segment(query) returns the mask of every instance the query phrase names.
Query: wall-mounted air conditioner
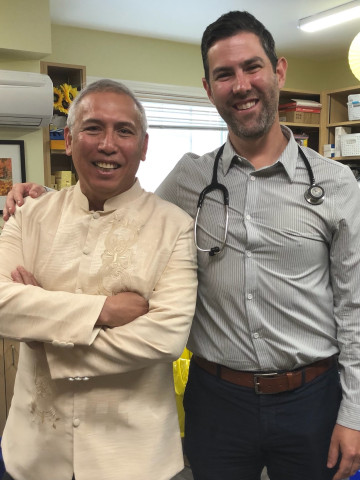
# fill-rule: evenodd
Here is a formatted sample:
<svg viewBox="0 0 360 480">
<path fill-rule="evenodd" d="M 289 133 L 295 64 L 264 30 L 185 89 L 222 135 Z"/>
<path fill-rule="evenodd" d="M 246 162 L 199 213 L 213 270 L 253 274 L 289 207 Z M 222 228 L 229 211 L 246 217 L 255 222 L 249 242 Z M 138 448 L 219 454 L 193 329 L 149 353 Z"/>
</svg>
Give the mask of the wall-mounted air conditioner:
<svg viewBox="0 0 360 480">
<path fill-rule="evenodd" d="M 53 113 L 53 85 L 50 76 L 38 73 L 0 70 L 0 127 L 28 127 L 35 128 L 48 126 L 51 120 Z"/>
</svg>

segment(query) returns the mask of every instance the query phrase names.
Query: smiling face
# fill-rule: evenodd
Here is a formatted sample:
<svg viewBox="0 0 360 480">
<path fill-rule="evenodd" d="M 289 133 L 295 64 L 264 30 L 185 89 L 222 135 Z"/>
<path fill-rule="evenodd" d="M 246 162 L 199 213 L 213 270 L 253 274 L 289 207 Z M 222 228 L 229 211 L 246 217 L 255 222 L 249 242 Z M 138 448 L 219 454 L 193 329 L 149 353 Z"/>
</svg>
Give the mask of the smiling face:
<svg viewBox="0 0 360 480">
<path fill-rule="evenodd" d="M 65 128 L 66 153 L 72 157 L 79 179 L 81 190 L 88 199 L 90 209 L 97 210 L 102 210 L 105 201 L 128 190 L 134 184 L 140 160 L 145 160 L 149 135 L 143 133 L 141 126 L 140 113 L 132 99 L 127 95 L 107 91 L 90 93 L 83 97 L 76 110 L 74 125 L 70 131 L 68 127 Z"/>
<path fill-rule="evenodd" d="M 257 35 L 249 32 L 242 32 L 233 36 L 222 39 L 211 46 L 208 52 L 209 74 L 209 83 L 203 78 L 203 84 L 211 101 L 216 107 L 219 113 L 229 127 L 229 133 L 232 143 L 236 145 L 237 139 L 258 139 L 267 133 L 277 121 L 279 90 L 284 85 L 287 65 L 284 58 L 279 58 L 275 73 Z"/>
</svg>

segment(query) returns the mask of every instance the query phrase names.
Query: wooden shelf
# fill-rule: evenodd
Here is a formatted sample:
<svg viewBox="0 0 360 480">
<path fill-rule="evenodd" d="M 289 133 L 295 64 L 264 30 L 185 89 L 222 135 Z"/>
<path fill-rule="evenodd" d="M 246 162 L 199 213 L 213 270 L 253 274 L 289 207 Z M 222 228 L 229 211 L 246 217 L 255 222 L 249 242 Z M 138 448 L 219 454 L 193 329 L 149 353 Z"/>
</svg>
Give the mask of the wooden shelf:
<svg viewBox="0 0 360 480">
<path fill-rule="evenodd" d="M 339 122 L 333 123 L 331 123 L 327 125 L 327 128 L 333 128 L 339 126 L 352 126 L 356 127 L 359 126 L 360 128 L 360 121 L 351 120 L 353 121 L 348 120 L 346 121 Z"/>
<path fill-rule="evenodd" d="M 317 130 L 319 130 L 320 126 L 320 124 L 312 124 L 304 123 L 286 122 L 280 122 L 280 124 L 285 125 L 291 128 L 291 129 L 296 128 L 304 128 L 308 130 L 308 129 L 316 131 Z"/>
<path fill-rule="evenodd" d="M 311 149 L 312 148 L 317 151 L 319 150 L 319 142 L 321 119 L 322 112 L 320 115 L 320 123 L 318 124 L 301 123 L 289 122 L 280 122 L 281 124 L 286 126 L 290 128 L 294 133 L 303 133 L 309 136 L 308 145 Z M 320 102 L 320 92 L 310 91 L 306 91 L 294 89 L 289 89 L 285 88 L 280 91 L 280 103 L 286 103 L 290 101 L 295 98 L 307 100 L 312 100 Z"/>
<path fill-rule="evenodd" d="M 60 84 L 67 83 L 79 89 L 84 87 L 86 80 L 86 67 L 81 65 L 62 64 L 46 62 L 40 62 L 40 72 L 49 75 L 53 82 L 54 86 L 59 86 Z M 68 157 L 62 149 L 51 149 L 50 143 L 49 132 L 49 128 L 43 128 L 43 135 L 44 167 L 44 177 L 46 186 L 51 186 L 51 175 L 53 175 L 55 171 L 62 170 L 73 170 L 73 167 L 71 157 Z"/>
<path fill-rule="evenodd" d="M 337 161 L 344 162 L 350 161 L 351 162 L 356 161 L 360 161 L 360 155 L 356 155 L 358 156 L 350 156 L 332 157 L 332 159 Z"/>
<path fill-rule="evenodd" d="M 352 94 L 360 94 L 360 86 L 355 86 L 346 88 L 334 90 L 328 90 L 321 93 L 321 103 L 323 104 L 324 114 L 321 120 L 320 129 L 320 153 L 323 154 L 323 146 L 326 144 L 335 144 L 335 127 L 351 127 L 351 133 L 360 133 L 360 120 L 349 120 L 348 115 L 348 96 Z M 359 156 L 334 157 L 336 160 L 344 162 L 345 161 L 350 161 L 359 160 Z"/>
</svg>

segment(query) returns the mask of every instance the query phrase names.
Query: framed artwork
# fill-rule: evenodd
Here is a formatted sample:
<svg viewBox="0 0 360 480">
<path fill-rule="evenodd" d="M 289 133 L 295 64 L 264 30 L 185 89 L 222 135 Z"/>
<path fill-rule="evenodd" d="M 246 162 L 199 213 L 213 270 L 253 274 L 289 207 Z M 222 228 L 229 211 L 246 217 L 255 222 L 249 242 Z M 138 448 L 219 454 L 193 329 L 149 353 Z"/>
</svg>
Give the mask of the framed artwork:
<svg viewBox="0 0 360 480">
<path fill-rule="evenodd" d="M 25 158 L 24 149 L 24 141 L 20 140 L 0 140 L 0 212 L 2 213 L 7 193 L 10 191 L 14 183 L 26 182 Z"/>
</svg>

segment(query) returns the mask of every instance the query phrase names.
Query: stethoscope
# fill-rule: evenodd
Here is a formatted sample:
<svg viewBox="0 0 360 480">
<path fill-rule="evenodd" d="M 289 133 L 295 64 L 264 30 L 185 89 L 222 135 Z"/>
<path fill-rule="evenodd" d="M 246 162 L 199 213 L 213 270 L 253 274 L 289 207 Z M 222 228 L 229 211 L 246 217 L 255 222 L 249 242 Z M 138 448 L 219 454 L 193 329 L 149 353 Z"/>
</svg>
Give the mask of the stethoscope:
<svg viewBox="0 0 360 480">
<path fill-rule="evenodd" d="M 210 256 L 214 256 L 220 253 L 224 250 L 226 244 L 228 229 L 229 211 L 229 193 L 227 188 L 222 184 L 218 182 L 217 177 L 218 164 L 224 149 L 225 143 L 219 150 L 215 158 L 211 183 L 203 189 L 199 196 L 197 207 L 197 211 L 195 219 L 194 232 L 194 239 L 196 247 L 199 251 L 208 252 Z M 218 246 L 212 247 L 208 249 L 204 249 L 200 248 L 197 242 L 197 230 L 199 214 L 206 196 L 206 195 L 215 190 L 218 190 L 222 192 L 223 196 L 223 201 L 225 213 L 225 227 L 223 239 L 220 247 Z M 302 149 L 298 146 L 299 153 L 306 167 L 309 176 L 310 186 L 304 194 L 304 196 L 307 202 L 312 205 L 319 205 L 323 203 L 325 196 L 325 191 L 320 185 L 316 184 L 315 178 L 309 162 Z"/>
</svg>

